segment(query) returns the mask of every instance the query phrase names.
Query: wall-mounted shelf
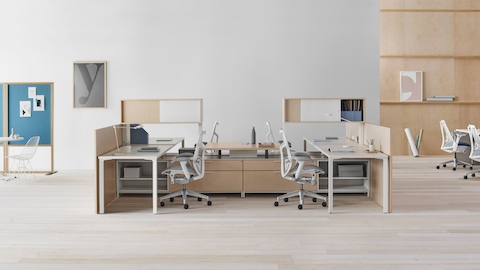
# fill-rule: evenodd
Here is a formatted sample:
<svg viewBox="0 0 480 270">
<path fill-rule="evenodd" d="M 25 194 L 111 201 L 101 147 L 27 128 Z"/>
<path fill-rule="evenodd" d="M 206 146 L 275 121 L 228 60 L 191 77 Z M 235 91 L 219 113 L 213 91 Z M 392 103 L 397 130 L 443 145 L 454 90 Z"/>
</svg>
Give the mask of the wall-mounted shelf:
<svg viewBox="0 0 480 270">
<path fill-rule="evenodd" d="M 351 99 L 329 98 L 285 98 L 283 101 L 283 115 L 284 123 L 329 123 L 340 122 L 344 120 L 363 122 L 365 118 L 364 103 L 364 99 Z"/>
</svg>

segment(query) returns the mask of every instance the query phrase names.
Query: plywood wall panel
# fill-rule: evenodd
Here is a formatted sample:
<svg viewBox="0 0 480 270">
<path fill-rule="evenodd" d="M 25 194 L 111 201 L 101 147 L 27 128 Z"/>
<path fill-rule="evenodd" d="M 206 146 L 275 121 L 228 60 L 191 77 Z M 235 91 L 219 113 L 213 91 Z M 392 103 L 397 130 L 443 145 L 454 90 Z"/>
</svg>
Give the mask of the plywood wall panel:
<svg viewBox="0 0 480 270">
<path fill-rule="evenodd" d="M 404 70 L 405 64 L 405 60 L 400 58 L 386 58 L 384 59 L 380 59 L 380 100 L 385 101 L 399 101 L 400 95 L 400 76 L 399 78 L 400 71 Z"/>
<path fill-rule="evenodd" d="M 454 37 L 455 47 L 455 55 L 462 56 L 476 56 L 480 55 L 480 17 L 479 12 L 456 12 L 455 15 L 455 33 Z"/>
<path fill-rule="evenodd" d="M 442 55 L 448 56 L 454 54 L 454 20 L 454 14 L 450 12 L 405 12 L 405 55 L 422 56 L 427 56 L 431 55 L 435 56 Z"/>
<path fill-rule="evenodd" d="M 455 3 L 455 8 L 459 10 L 471 10 L 480 9 L 480 1 L 478 0 L 456 0 Z"/>
<path fill-rule="evenodd" d="M 405 9 L 453 9 L 455 6 L 455 0 L 405 0 Z"/>
<path fill-rule="evenodd" d="M 405 59 L 405 65 L 404 70 L 423 71 L 423 96 L 424 98 L 442 95 L 455 95 L 454 82 L 455 84 L 455 61 L 452 59 L 434 59 L 436 58 L 422 59 L 415 58 L 411 59 Z"/>
<path fill-rule="evenodd" d="M 480 59 L 457 59 L 455 62 L 455 89 L 458 96 L 458 101 L 476 101 L 480 100 Z"/>
<path fill-rule="evenodd" d="M 405 16 L 403 12 L 382 12 L 380 15 L 380 55 L 403 55 L 405 52 L 405 42 L 404 38 L 405 34 Z"/>
</svg>

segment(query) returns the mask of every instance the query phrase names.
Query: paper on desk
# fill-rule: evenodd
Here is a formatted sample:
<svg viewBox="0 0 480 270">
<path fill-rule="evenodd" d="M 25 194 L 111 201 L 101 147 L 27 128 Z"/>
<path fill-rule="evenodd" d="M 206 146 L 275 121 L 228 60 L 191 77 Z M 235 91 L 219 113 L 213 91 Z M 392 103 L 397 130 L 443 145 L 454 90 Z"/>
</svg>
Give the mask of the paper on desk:
<svg viewBox="0 0 480 270">
<path fill-rule="evenodd" d="M 328 151 L 333 152 L 355 152 L 353 148 L 349 147 L 333 147 L 328 149 L 330 150 Z"/>
</svg>

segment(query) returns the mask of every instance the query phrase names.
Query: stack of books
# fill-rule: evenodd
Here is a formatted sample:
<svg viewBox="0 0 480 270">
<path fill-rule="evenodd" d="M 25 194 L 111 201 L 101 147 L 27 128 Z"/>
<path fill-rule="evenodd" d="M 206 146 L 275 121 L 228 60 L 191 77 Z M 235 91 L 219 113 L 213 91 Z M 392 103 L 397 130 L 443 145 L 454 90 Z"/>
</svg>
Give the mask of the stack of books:
<svg viewBox="0 0 480 270">
<path fill-rule="evenodd" d="M 434 97 L 426 98 L 426 101 L 453 101 L 455 97 L 456 96 L 432 96 Z"/>
</svg>

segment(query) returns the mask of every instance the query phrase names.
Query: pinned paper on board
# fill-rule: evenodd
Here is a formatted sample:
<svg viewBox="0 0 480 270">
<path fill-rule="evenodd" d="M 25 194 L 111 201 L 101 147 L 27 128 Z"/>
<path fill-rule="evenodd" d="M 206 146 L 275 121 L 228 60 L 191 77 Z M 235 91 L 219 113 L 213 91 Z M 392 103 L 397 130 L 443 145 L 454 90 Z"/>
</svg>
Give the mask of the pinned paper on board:
<svg viewBox="0 0 480 270">
<path fill-rule="evenodd" d="M 36 96 L 36 87 L 28 87 L 28 98 L 30 98 L 34 99 Z"/>
<path fill-rule="evenodd" d="M 30 101 L 20 101 L 20 117 L 31 117 L 31 105 Z"/>
<path fill-rule="evenodd" d="M 423 71 L 400 71 L 400 101 L 423 101 Z"/>
<path fill-rule="evenodd" d="M 34 104 L 33 111 L 43 111 L 45 110 L 44 99 L 44 95 L 37 95 L 34 100 Z"/>
</svg>

